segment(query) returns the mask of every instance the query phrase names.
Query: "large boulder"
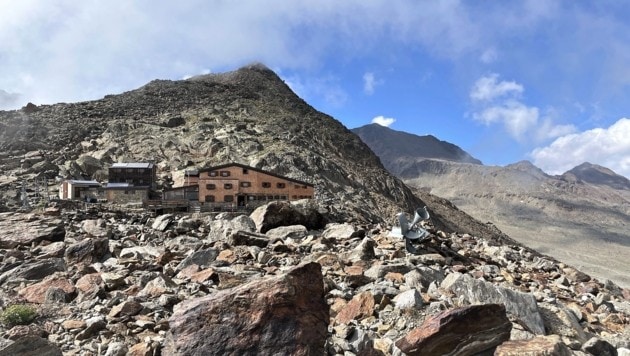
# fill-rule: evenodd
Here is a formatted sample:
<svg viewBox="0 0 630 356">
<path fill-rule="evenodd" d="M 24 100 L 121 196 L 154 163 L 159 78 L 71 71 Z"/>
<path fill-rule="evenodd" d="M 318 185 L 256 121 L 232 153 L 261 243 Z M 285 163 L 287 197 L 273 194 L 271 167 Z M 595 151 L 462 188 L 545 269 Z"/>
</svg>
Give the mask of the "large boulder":
<svg viewBox="0 0 630 356">
<path fill-rule="evenodd" d="M 444 311 L 426 320 L 420 327 L 413 330 L 394 344 L 407 355 L 473 355 L 493 348 L 509 339 L 512 325 L 506 314 L 505 306 L 498 304 L 485 304 L 468 306 Z"/>
<path fill-rule="evenodd" d="M 245 284 L 204 297 L 185 301 L 175 306 L 174 312 L 169 321 L 170 329 L 163 355 L 227 355 L 250 354 L 287 355 L 321 355 L 326 353 L 324 348 L 329 320 L 329 309 L 324 296 L 324 284 L 320 265 L 316 263 L 308 263 L 289 270 L 286 274 Z"/>
<path fill-rule="evenodd" d="M 66 233 L 62 220 L 53 217 L 41 216 L 27 214 L 0 213 L 0 249 L 9 249 L 21 246 L 30 246 L 34 243 L 38 243 L 42 241 L 48 241 L 52 242 L 64 240 Z"/>
<path fill-rule="evenodd" d="M 274 228 L 282 226 L 298 225 L 302 225 L 309 229 L 322 229 L 325 225 L 325 220 L 315 207 L 310 207 L 306 205 L 292 204 L 288 202 L 280 201 L 275 201 L 257 208 L 250 216 L 255 223 L 257 231 L 264 233 Z"/>
<path fill-rule="evenodd" d="M 523 324 L 533 333 L 539 335 L 545 335 L 545 330 L 544 323 L 535 299 L 532 295 L 506 288 L 497 286 L 491 283 L 481 280 L 475 279 L 468 274 L 452 273 L 447 276 L 441 283 L 441 287 L 446 290 L 452 292 L 457 296 L 462 298 L 470 304 L 496 303 L 505 305 L 508 314 L 520 321 Z"/>
</svg>

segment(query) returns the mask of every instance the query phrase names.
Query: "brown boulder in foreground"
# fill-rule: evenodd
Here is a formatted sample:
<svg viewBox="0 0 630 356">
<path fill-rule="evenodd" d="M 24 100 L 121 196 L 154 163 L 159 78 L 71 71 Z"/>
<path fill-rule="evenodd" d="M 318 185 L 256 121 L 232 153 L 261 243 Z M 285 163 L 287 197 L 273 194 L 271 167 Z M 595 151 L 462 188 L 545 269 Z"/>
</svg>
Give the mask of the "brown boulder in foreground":
<svg viewBox="0 0 630 356">
<path fill-rule="evenodd" d="M 394 344 L 407 355 L 444 355 L 448 354 L 459 355 L 472 355 L 493 348 L 505 341 L 509 340 L 512 325 L 507 317 L 505 306 L 498 304 L 487 304 L 483 305 L 473 305 L 444 311 L 426 320 L 422 326 L 413 330 Z"/>
<path fill-rule="evenodd" d="M 324 297 L 324 288 L 321 267 L 318 263 L 308 263 L 289 270 L 286 274 L 252 282 L 204 297 L 183 302 L 176 306 L 173 314 L 169 321 L 170 331 L 164 355 L 261 355 L 265 354 L 300 355 L 325 355 L 324 345 L 326 340 L 329 317 L 329 308 Z"/>
</svg>

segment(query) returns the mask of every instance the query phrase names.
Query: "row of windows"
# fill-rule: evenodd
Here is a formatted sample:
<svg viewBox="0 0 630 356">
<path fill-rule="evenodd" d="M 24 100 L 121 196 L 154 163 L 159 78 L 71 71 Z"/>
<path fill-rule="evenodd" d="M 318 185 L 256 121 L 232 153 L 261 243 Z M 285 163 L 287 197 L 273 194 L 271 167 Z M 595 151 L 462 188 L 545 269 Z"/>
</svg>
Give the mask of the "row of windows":
<svg viewBox="0 0 630 356">
<path fill-rule="evenodd" d="M 278 200 L 287 200 L 287 196 L 283 195 L 276 195 L 274 196 L 270 195 L 266 196 L 262 195 L 264 196 L 249 196 L 247 197 L 249 201 L 254 201 L 259 200 L 257 201 Z M 204 199 L 206 203 L 207 202 L 215 202 L 216 200 L 215 196 L 213 195 L 206 195 Z M 227 195 L 225 196 L 224 197 L 224 202 L 233 202 L 234 200 L 234 196 L 232 195 Z"/>
<path fill-rule="evenodd" d="M 207 173 L 209 177 L 215 177 L 219 176 L 224 177 L 228 177 L 232 174 L 231 173 L 230 171 L 211 171 Z M 247 168 L 243 168 L 242 171 L 243 174 L 247 174 L 249 173 Z"/>
<path fill-rule="evenodd" d="M 215 190 L 216 188 L 216 184 L 212 183 L 208 183 L 207 185 L 206 183 L 206 189 L 209 190 Z M 245 188 L 250 187 L 251 187 L 251 182 L 250 182 L 242 181 L 244 182 L 240 182 L 240 186 Z M 233 189 L 233 184 L 231 183 L 225 183 L 223 187 L 224 189 L 228 190 Z M 276 183 L 276 188 L 281 189 L 282 189 L 286 188 L 286 184 L 284 183 Z M 262 187 L 265 188 L 271 188 L 271 183 L 269 182 L 262 182 Z"/>
</svg>

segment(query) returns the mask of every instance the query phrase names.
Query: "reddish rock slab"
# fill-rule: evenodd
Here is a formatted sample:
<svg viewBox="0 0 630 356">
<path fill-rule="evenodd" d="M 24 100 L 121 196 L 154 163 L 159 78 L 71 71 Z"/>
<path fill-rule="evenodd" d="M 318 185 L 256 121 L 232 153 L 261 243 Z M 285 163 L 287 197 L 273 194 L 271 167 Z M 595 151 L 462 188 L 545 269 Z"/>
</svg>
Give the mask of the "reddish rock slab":
<svg viewBox="0 0 630 356">
<path fill-rule="evenodd" d="M 495 351 L 494 356 L 519 356 L 523 355 L 542 356 L 568 356 L 572 355 L 571 350 L 563 343 L 558 335 L 551 335 L 547 336 L 539 336 L 526 340 L 518 340 L 508 341 L 498 346 Z"/>
<path fill-rule="evenodd" d="M 20 290 L 18 294 L 24 298 L 27 302 L 41 304 L 45 302 L 46 292 L 51 288 L 60 288 L 69 297 L 75 293 L 75 288 L 72 282 L 68 279 L 56 276 L 50 276 L 42 281 Z"/>
<path fill-rule="evenodd" d="M 355 295 L 349 303 L 337 314 L 336 319 L 337 323 L 342 324 L 346 324 L 355 319 L 358 320 L 370 316 L 374 313 L 374 309 L 376 304 L 374 297 L 371 292 L 366 291 L 359 294 Z"/>
<path fill-rule="evenodd" d="M 329 309 L 325 299 L 323 279 L 320 265 L 316 263 L 308 263 L 289 270 L 286 274 L 248 283 L 200 298 L 185 301 L 175 306 L 173 315 L 169 320 L 170 329 L 163 355 L 323 355 L 329 320 Z"/>
<path fill-rule="evenodd" d="M 480 352 L 491 349 L 509 339 L 512 325 L 507 317 L 505 306 L 498 304 L 487 304 L 483 305 L 474 305 L 447 310 L 428 319 L 420 327 L 413 330 L 394 344 L 407 355 L 411 356 L 416 355 L 473 355 Z"/>
</svg>

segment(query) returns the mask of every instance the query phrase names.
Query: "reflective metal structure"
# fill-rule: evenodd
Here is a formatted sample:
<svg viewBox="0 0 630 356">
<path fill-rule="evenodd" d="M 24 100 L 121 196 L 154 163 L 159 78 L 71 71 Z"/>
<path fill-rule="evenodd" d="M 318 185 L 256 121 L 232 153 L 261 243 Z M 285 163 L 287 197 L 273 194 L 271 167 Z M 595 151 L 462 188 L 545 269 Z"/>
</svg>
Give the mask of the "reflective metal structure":
<svg viewBox="0 0 630 356">
<path fill-rule="evenodd" d="M 412 222 L 408 222 L 406 215 L 401 212 L 396 215 L 400 226 L 393 227 L 389 235 L 391 236 L 405 239 L 405 246 L 407 251 L 411 253 L 416 253 L 416 248 L 410 243 L 413 241 L 421 241 L 425 239 L 429 236 L 429 232 L 418 225 L 421 221 L 424 221 L 430 219 L 430 215 L 427 210 L 426 205 L 422 208 L 416 209 L 414 213 L 414 218 Z"/>
</svg>

